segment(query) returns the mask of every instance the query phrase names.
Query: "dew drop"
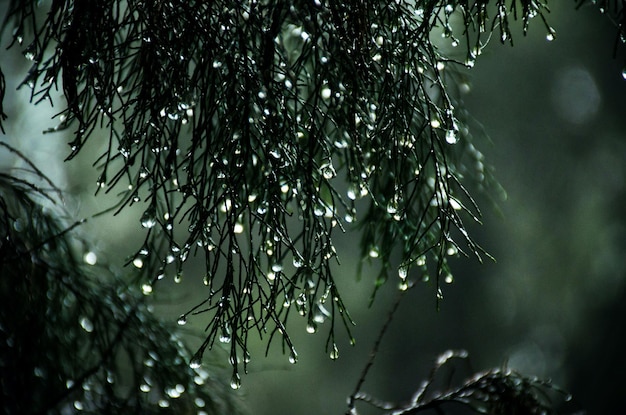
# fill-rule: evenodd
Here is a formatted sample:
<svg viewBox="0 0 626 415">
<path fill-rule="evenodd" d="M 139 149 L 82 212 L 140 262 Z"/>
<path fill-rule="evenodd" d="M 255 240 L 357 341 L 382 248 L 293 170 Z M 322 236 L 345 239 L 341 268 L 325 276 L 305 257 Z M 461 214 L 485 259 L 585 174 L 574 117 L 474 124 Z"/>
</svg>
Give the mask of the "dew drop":
<svg viewBox="0 0 626 415">
<path fill-rule="evenodd" d="M 170 406 L 170 404 L 168 400 L 162 399 L 158 401 L 158 403 L 159 407 L 166 408 Z"/>
<path fill-rule="evenodd" d="M 299 268 L 303 266 L 303 262 L 302 261 L 299 257 L 295 256 L 294 255 L 293 261 L 293 265 L 295 268 Z"/>
<path fill-rule="evenodd" d="M 143 266 L 143 260 L 141 258 L 137 257 L 133 260 L 133 264 L 136 268 L 141 269 Z"/>
<path fill-rule="evenodd" d="M 329 356 L 331 360 L 337 360 L 339 356 L 339 351 L 337 345 L 333 343 L 333 346 Z"/>
<path fill-rule="evenodd" d="M 368 253 L 369 257 L 374 258 L 378 258 L 380 255 L 379 249 L 376 247 L 372 247 Z"/>
<path fill-rule="evenodd" d="M 187 323 L 187 319 L 185 315 L 182 315 L 178 318 L 177 323 L 177 324 L 182 326 L 186 324 Z"/>
<path fill-rule="evenodd" d="M 327 100 L 331 98 L 332 92 L 330 88 L 326 87 L 325 87 L 321 89 L 320 96 L 321 94 L 322 99 Z"/>
<path fill-rule="evenodd" d="M 626 80 L 626 68 L 624 68 L 621 73 L 622 77 L 622 78 Z"/>
<path fill-rule="evenodd" d="M 97 256 L 94 252 L 90 251 L 86 253 L 85 253 L 83 257 L 84 262 L 89 265 L 95 265 L 97 262 Z"/>
<path fill-rule="evenodd" d="M 292 349 L 288 359 L 291 364 L 296 364 L 298 360 L 298 356 L 296 351 L 294 350 L 296 349 Z"/>
<path fill-rule="evenodd" d="M 447 143 L 450 144 L 455 144 L 458 142 L 458 138 L 456 134 L 456 131 L 452 130 L 447 130 L 445 138 Z"/>
<path fill-rule="evenodd" d="M 402 265 L 399 267 L 398 274 L 400 279 L 404 280 L 407 278 L 408 272 L 408 266 L 404 265 Z"/>
<path fill-rule="evenodd" d="M 357 196 L 358 190 L 355 185 L 351 185 L 349 189 L 347 191 L 347 197 L 351 200 L 356 200 Z M 626 68 L 623 73 L 624 74 L 626 74 Z M 626 75 L 624 75 L 625 78 L 623 79 L 626 79 Z"/>
<path fill-rule="evenodd" d="M 155 226 L 157 222 L 156 215 L 156 209 L 154 205 L 152 205 L 145 210 L 140 220 L 142 227 L 149 229 Z"/>
<path fill-rule="evenodd" d="M 189 363 L 189 367 L 193 369 L 198 369 L 200 368 L 202 363 L 202 359 L 201 356 L 194 356 Z"/>
<path fill-rule="evenodd" d="M 174 277 L 174 282 L 178 284 L 179 283 L 182 281 L 183 277 L 183 271 L 179 271 Z"/>
<path fill-rule="evenodd" d="M 395 214 L 398 210 L 398 205 L 396 201 L 392 200 L 387 205 L 386 209 L 387 213 L 391 214 Z"/>
<path fill-rule="evenodd" d="M 231 336 L 228 330 L 227 329 L 223 329 L 221 334 L 219 338 L 219 341 L 222 343 L 230 343 L 231 339 Z"/>
<path fill-rule="evenodd" d="M 328 163 L 323 165 L 322 165 L 320 169 L 322 174 L 324 178 L 328 180 L 333 178 L 336 174 L 336 172 L 332 165 L 333 164 Z"/>
<path fill-rule="evenodd" d="M 151 387 L 147 384 L 143 383 L 144 384 L 141 384 L 139 388 L 141 392 L 147 393 L 151 391 Z"/>
<path fill-rule="evenodd" d="M 231 388 L 237 390 L 235 389 L 239 389 L 241 386 L 241 379 L 238 373 L 234 373 L 231 379 L 230 384 Z"/>
<path fill-rule="evenodd" d="M 317 325 L 312 321 L 308 323 L 306 329 L 307 333 L 312 334 L 316 333 L 317 329 Z"/>
<path fill-rule="evenodd" d="M 144 295 L 150 295 L 153 291 L 153 290 L 152 286 L 148 284 L 144 284 L 143 286 L 142 284 L 142 291 Z"/>
<path fill-rule="evenodd" d="M 93 324 L 90 319 L 84 316 L 80 318 L 80 324 L 81 326 L 86 332 L 91 333 L 93 330 L 94 329 Z"/>
</svg>

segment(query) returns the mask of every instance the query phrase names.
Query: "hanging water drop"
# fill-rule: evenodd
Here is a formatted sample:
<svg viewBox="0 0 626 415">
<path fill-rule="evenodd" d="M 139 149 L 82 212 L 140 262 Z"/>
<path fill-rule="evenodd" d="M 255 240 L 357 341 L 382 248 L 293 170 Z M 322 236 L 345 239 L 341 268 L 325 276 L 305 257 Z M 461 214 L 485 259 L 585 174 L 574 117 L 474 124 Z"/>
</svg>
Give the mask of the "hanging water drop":
<svg viewBox="0 0 626 415">
<path fill-rule="evenodd" d="M 400 279 L 404 280 L 407 278 L 408 272 L 408 266 L 406 265 L 401 265 L 398 270 L 398 274 Z"/>
<path fill-rule="evenodd" d="M 456 144 L 458 141 L 458 139 L 455 131 L 451 129 L 446 132 L 446 134 L 445 138 L 447 143 L 450 144 Z"/>
<path fill-rule="evenodd" d="M 299 268 L 303 266 L 303 263 L 300 257 L 294 256 L 293 261 L 293 265 L 295 268 Z"/>
<path fill-rule="evenodd" d="M 88 333 L 91 333 L 93 330 L 94 329 L 93 324 L 89 318 L 83 316 L 82 318 L 81 316 L 80 323 L 81 327 Z"/>
<path fill-rule="evenodd" d="M 327 163 L 323 165 L 322 165 L 320 169 L 324 178 L 328 180 L 333 178 L 336 174 L 336 172 L 334 168 L 331 163 Z"/>
<path fill-rule="evenodd" d="M 97 256 L 94 252 L 90 251 L 89 251 L 85 253 L 83 257 L 84 262 L 89 265 L 95 265 L 97 262 Z"/>
<path fill-rule="evenodd" d="M 189 363 L 189 367 L 192 369 L 198 369 L 200 368 L 202 363 L 202 359 L 201 356 L 197 355 L 193 357 Z"/>
<path fill-rule="evenodd" d="M 146 209 L 143 214 L 140 220 L 142 227 L 149 229 L 155 226 L 157 222 L 156 215 L 156 209 L 155 205 L 152 205 Z"/>
<path fill-rule="evenodd" d="M 184 315 L 182 315 L 178 318 L 177 323 L 177 324 L 182 326 L 186 324 L 187 322 L 187 317 Z"/>
<path fill-rule="evenodd" d="M 292 349 L 290 354 L 289 357 L 289 362 L 292 364 L 296 364 L 298 360 L 298 356 L 296 351 L 294 350 L 296 349 Z"/>
<path fill-rule="evenodd" d="M 241 379 L 238 373 L 234 373 L 231 379 L 230 384 L 231 388 L 237 390 L 235 389 L 239 389 L 241 386 Z"/>
<path fill-rule="evenodd" d="M 317 325 L 315 322 L 311 321 L 307 324 L 307 325 L 306 329 L 307 333 L 312 334 L 316 333 L 317 329 Z"/>
<path fill-rule="evenodd" d="M 144 295 L 150 295 L 153 291 L 153 290 L 152 286 L 148 284 L 144 284 L 143 286 L 142 284 L 142 291 Z"/>
<path fill-rule="evenodd" d="M 332 349 L 330 353 L 330 359 L 334 360 L 338 359 L 339 355 L 339 353 L 337 345 L 334 342 L 333 345 Z"/>
<path fill-rule="evenodd" d="M 368 253 L 369 257 L 374 258 L 378 258 L 380 255 L 379 249 L 376 247 L 372 247 Z"/>
</svg>

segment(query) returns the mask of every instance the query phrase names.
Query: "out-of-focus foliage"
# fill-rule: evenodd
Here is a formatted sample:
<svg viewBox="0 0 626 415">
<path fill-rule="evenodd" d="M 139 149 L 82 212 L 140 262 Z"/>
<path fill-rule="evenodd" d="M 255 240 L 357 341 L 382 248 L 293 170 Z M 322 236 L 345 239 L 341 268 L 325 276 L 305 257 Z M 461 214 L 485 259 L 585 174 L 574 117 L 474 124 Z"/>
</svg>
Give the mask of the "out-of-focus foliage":
<svg viewBox="0 0 626 415">
<path fill-rule="evenodd" d="M 29 171 L 0 173 L 0 320 L 0 368 L 1 414 L 11 414 L 122 413 L 222 414 L 238 412 L 236 397 L 227 384 L 205 369 L 188 367 L 190 352 L 169 326 L 156 319 L 148 309 L 143 295 L 126 284 L 104 267 L 88 267 L 74 256 L 78 249 L 83 249 L 82 243 L 72 226 L 59 218 L 58 191 L 35 166 Z M 22 155 L 1 142 L 0 151 Z"/>
</svg>

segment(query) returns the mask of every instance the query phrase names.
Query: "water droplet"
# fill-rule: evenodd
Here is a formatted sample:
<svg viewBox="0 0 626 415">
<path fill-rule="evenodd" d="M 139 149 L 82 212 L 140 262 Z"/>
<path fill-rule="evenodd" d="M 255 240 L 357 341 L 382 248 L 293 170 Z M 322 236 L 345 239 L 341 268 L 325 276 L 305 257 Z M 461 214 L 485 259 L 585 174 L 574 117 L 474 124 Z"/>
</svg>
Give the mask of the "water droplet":
<svg viewBox="0 0 626 415">
<path fill-rule="evenodd" d="M 356 185 L 350 185 L 349 189 L 347 191 L 347 197 L 351 200 L 356 200 L 358 191 Z M 626 74 L 626 69 L 625 72 Z"/>
<path fill-rule="evenodd" d="M 451 129 L 446 132 L 446 134 L 445 138 L 447 143 L 450 144 L 455 144 L 458 142 L 458 138 L 455 131 Z"/>
<path fill-rule="evenodd" d="M 93 324 L 90 319 L 84 316 L 80 318 L 80 324 L 83 329 L 87 332 L 90 333 L 92 332 L 94 328 Z"/>
<path fill-rule="evenodd" d="M 380 255 L 379 249 L 376 247 L 372 247 L 368 253 L 369 257 L 374 258 L 378 258 Z"/>
<path fill-rule="evenodd" d="M 189 367 L 193 369 L 198 369 L 201 367 L 202 361 L 202 357 L 198 355 L 197 355 L 193 357 L 189 363 Z"/>
<path fill-rule="evenodd" d="M 187 322 L 187 317 L 184 315 L 182 315 L 178 318 L 177 323 L 179 325 L 185 325 Z"/>
<path fill-rule="evenodd" d="M 81 411 L 85 408 L 84 407 L 82 402 L 77 400 L 73 404 L 75 409 L 79 411 Z"/>
<path fill-rule="evenodd" d="M 322 99 L 327 100 L 331 98 L 332 93 L 331 89 L 327 87 L 323 87 L 320 92 Z"/>
<path fill-rule="evenodd" d="M 336 172 L 334 168 L 331 163 L 325 163 L 327 164 L 322 165 L 320 169 L 322 174 L 324 178 L 328 180 L 333 178 L 336 174 Z"/>
<path fill-rule="evenodd" d="M 159 407 L 166 408 L 170 406 L 170 404 L 168 400 L 162 399 L 158 401 L 158 403 Z"/>
<path fill-rule="evenodd" d="M 143 260 L 141 258 L 137 257 L 133 260 L 133 264 L 136 268 L 141 269 L 143 266 Z"/>
<path fill-rule="evenodd" d="M 142 291 L 144 295 L 150 295 L 153 291 L 153 290 L 152 286 L 148 284 L 144 284 L 143 286 L 142 284 Z"/>
<path fill-rule="evenodd" d="M 230 343 L 231 339 L 231 336 L 228 329 L 223 329 L 221 334 L 219 338 L 219 341 L 222 343 Z"/>
<path fill-rule="evenodd" d="M 330 353 L 330 357 L 333 361 L 334 360 L 338 359 L 339 355 L 339 351 L 337 345 L 333 343 L 333 345 L 332 349 Z"/>
<path fill-rule="evenodd" d="M 230 384 L 231 388 L 237 390 L 235 389 L 239 389 L 241 386 L 241 379 L 238 373 L 234 373 L 231 379 Z"/>
<path fill-rule="evenodd" d="M 398 274 L 400 279 L 404 280 L 407 278 L 408 272 L 409 269 L 407 265 L 401 265 L 398 270 Z"/>
<path fill-rule="evenodd" d="M 430 123 L 431 127 L 436 129 L 441 127 L 441 122 L 437 119 L 432 119 Z"/>
<path fill-rule="evenodd" d="M 296 364 L 298 360 L 298 356 L 296 351 L 294 350 L 296 349 L 292 349 L 290 354 L 289 357 L 289 362 L 292 364 Z"/>
<path fill-rule="evenodd" d="M 626 81 L 626 68 L 624 68 L 621 73 L 621 74 L 624 80 L 625 79 Z"/>
<path fill-rule="evenodd" d="M 451 274 L 447 274 L 444 278 L 445 283 L 450 284 L 454 281 L 452 280 L 454 280 L 452 275 Z"/>
<path fill-rule="evenodd" d="M 202 398 L 198 397 L 194 399 L 194 403 L 198 408 L 202 408 L 205 407 L 205 402 Z"/>
<path fill-rule="evenodd" d="M 182 281 L 183 277 L 183 271 L 178 271 L 174 277 L 174 282 L 178 284 L 179 283 Z"/>
<path fill-rule="evenodd" d="M 306 329 L 307 333 L 312 334 L 316 333 L 317 329 L 317 324 L 312 321 L 310 321 L 307 325 Z"/>
<path fill-rule="evenodd" d="M 151 391 L 151 387 L 147 384 L 143 383 L 144 384 L 141 384 L 139 388 L 141 392 L 147 393 Z"/>
<path fill-rule="evenodd" d="M 84 262 L 88 264 L 89 265 L 95 265 L 97 262 L 97 256 L 94 252 L 90 251 L 89 251 L 85 253 L 83 257 Z"/>
<path fill-rule="evenodd" d="M 387 205 L 386 209 L 387 213 L 391 214 L 395 214 L 398 210 L 398 204 L 396 200 L 391 200 Z"/>
<path fill-rule="evenodd" d="M 157 222 L 156 215 L 156 206 L 152 205 L 146 209 L 143 214 L 140 220 L 142 227 L 147 228 L 151 228 L 155 226 Z"/>
<path fill-rule="evenodd" d="M 233 231 L 236 234 L 240 234 L 244 232 L 244 227 L 242 223 L 238 222 L 234 224 Z"/>
</svg>

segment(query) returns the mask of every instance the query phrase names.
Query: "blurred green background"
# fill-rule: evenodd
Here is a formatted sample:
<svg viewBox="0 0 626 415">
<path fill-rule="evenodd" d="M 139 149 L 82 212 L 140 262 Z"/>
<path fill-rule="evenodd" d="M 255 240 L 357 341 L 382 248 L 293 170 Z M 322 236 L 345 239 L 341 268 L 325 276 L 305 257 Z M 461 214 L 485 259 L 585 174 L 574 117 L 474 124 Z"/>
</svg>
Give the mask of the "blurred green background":
<svg viewBox="0 0 626 415">
<path fill-rule="evenodd" d="M 626 129 L 626 81 L 622 77 L 625 49 L 613 57 L 616 28 L 596 8 L 585 7 L 575 12 L 573 2 L 551 4 L 550 24 L 556 29 L 556 40 L 549 42 L 540 21 L 532 21 L 527 38 L 518 33 L 514 47 L 500 45 L 495 36 L 472 70 L 467 71 L 469 90 L 463 98 L 470 113 L 476 120 L 476 146 L 483 152 L 509 196 L 495 208 L 484 198 L 479 197 L 484 215 L 484 226 L 473 226 L 475 238 L 498 262 L 477 263 L 473 258 L 453 261 L 456 280 L 447 286 L 438 312 L 432 285 L 418 284 L 404 299 L 363 389 L 384 400 L 401 401 L 408 399 L 427 375 L 437 355 L 450 348 L 469 350 L 471 370 L 481 370 L 505 364 L 523 373 L 549 378 L 574 395 L 573 408 L 591 414 L 626 414 L 626 329 Z M 275 345 L 266 359 L 260 340 L 241 391 L 252 414 L 342 414 L 397 292 L 395 282 L 389 282 L 370 309 L 366 304 L 373 287 L 375 267 L 366 266 L 360 283 L 356 277 L 360 257 L 352 235 L 340 235 L 336 241 L 342 264 L 336 268 L 336 276 L 357 326 L 353 330 L 358 343 L 353 348 L 344 335 L 338 361 L 328 359 L 324 325 L 315 336 L 305 333 L 305 320 L 291 320 L 300 362 L 293 366 Z M 97 173 L 88 169 L 93 160 L 87 157 L 62 165 L 67 148 L 62 134 L 41 136 L 40 131 L 53 124 L 54 108 L 26 106 L 27 90 L 15 96 L 11 93 L 6 100 L 10 116 L 6 139 L 26 153 L 69 194 L 66 200 L 69 212 L 79 218 L 111 203 L 113 197 L 93 197 Z M 100 261 L 108 261 L 121 268 L 124 256 L 140 245 L 139 211 L 127 211 L 118 218 L 107 217 L 88 222 L 82 230 L 93 242 Z M 170 296 L 166 288 L 154 296 L 156 311 L 173 320 L 197 302 L 194 294 L 201 278 L 189 267 L 184 279 Z M 17 69 L 7 81 L 10 93 L 28 65 L 16 50 L 5 51 L 6 33 L 2 43 L 3 69 L 9 61 Z M 190 320 L 189 331 L 203 329 L 201 317 Z M 0 169 L 10 167 L 13 160 L 0 158 Z M 213 351 L 226 365 L 227 353 Z M 484 132 L 492 141 L 478 138 Z M 91 142 L 94 152 L 101 143 Z"/>
</svg>

